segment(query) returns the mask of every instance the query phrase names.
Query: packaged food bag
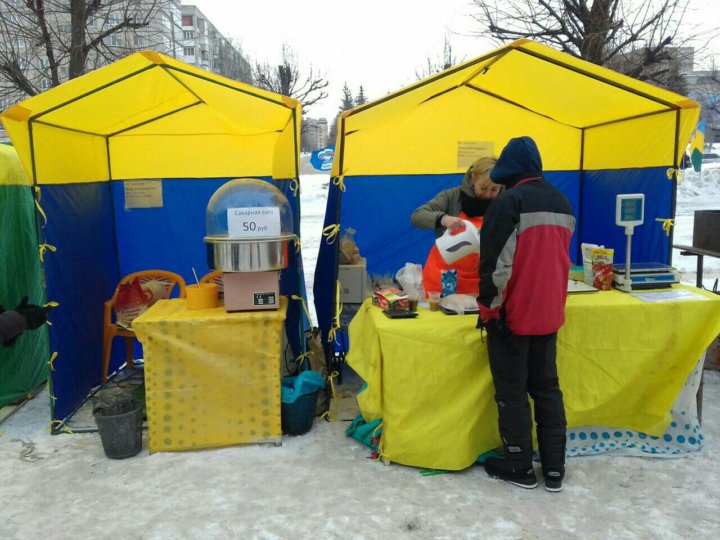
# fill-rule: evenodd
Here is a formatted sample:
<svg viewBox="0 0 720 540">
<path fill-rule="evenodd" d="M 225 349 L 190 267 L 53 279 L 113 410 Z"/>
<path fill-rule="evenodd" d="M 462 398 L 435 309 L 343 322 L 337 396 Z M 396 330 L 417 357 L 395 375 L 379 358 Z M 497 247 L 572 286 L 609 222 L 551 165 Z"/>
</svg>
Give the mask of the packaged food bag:
<svg viewBox="0 0 720 540">
<path fill-rule="evenodd" d="M 407 295 L 403 292 L 396 288 L 389 288 L 373 291 L 372 296 L 372 303 L 377 306 L 383 309 L 409 309 L 409 300 Z"/>
<path fill-rule="evenodd" d="M 119 285 L 114 308 L 116 313 L 117 323 L 122 326 L 130 327 L 133 320 L 148 309 L 152 303 L 153 299 L 153 292 L 142 287 L 139 278 L 136 278 L 127 283 Z"/>
<path fill-rule="evenodd" d="M 614 250 L 607 248 L 593 248 L 591 252 L 592 268 L 593 281 L 592 286 L 600 290 L 610 290 L 612 286 L 613 274 L 613 260 Z"/>
<path fill-rule="evenodd" d="M 581 243 L 581 250 L 583 258 L 583 282 L 589 286 L 593 286 L 592 257 L 592 250 L 596 248 L 604 248 L 604 246 L 590 243 Z"/>
<path fill-rule="evenodd" d="M 359 249 L 357 246 L 354 236 L 356 232 L 353 228 L 347 228 L 341 236 L 340 241 L 339 264 L 357 265 L 361 263 L 361 258 Z"/>
<path fill-rule="evenodd" d="M 457 290 L 458 280 L 458 273 L 457 269 L 442 269 L 441 272 L 441 278 L 442 296 L 444 297 L 455 294 Z"/>
</svg>

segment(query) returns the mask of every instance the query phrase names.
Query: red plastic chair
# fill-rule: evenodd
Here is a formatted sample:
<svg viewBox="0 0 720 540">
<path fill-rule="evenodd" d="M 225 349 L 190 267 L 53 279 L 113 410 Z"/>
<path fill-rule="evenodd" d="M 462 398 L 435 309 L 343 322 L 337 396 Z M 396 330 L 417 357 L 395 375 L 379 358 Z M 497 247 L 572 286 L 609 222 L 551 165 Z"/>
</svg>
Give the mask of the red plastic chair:
<svg viewBox="0 0 720 540">
<path fill-rule="evenodd" d="M 113 312 L 120 285 L 129 283 L 136 278 L 140 278 L 140 284 L 152 281 L 166 282 L 163 298 L 168 299 L 177 284 L 180 299 L 185 297 L 185 282 L 182 276 L 172 272 L 161 270 L 147 270 L 133 273 L 126 276 L 121 279 L 111 299 L 105 302 L 104 307 L 102 375 L 101 380 L 103 384 L 107 381 L 108 372 L 113 340 L 116 336 L 125 338 L 126 358 L 127 366 L 133 368 L 133 349 L 136 336 L 133 330 L 118 325 L 116 320 L 113 320 Z"/>
</svg>

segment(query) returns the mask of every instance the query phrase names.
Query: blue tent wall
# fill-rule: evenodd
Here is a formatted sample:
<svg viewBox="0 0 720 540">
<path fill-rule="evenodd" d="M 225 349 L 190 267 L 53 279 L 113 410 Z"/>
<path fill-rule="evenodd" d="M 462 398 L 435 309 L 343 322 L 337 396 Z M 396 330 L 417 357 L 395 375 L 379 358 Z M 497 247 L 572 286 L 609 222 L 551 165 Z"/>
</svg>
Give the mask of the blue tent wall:
<svg viewBox="0 0 720 540">
<path fill-rule="evenodd" d="M 662 232 L 662 224 L 655 219 L 675 218 L 674 198 L 676 187 L 675 181 L 668 179 L 667 167 L 658 168 L 594 171 L 586 171 L 583 182 L 583 208 L 581 228 L 581 237 L 583 242 L 601 244 L 614 249 L 614 263 L 625 263 L 626 239 L 624 229 L 615 225 L 615 213 L 616 195 L 623 193 L 645 193 L 644 225 L 635 228 L 633 237 L 631 262 L 654 262 L 671 263 L 672 239 Z"/>
<path fill-rule="evenodd" d="M 45 271 L 48 300 L 57 301 L 60 305 L 51 315 L 50 340 L 50 351 L 58 353 L 51 376 L 51 390 L 53 397 L 53 419 L 64 419 L 85 399 L 89 390 L 99 380 L 102 355 L 103 304 L 112 294 L 118 279 L 110 185 L 106 182 L 101 183 L 53 185 L 43 186 L 41 204 L 49 220 L 43 230 L 45 242 L 56 247 L 57 252 L 45 252 Z"/>
<path fill-rule="evenodd" d="M 424 264 L 434 238 L 434 231 L 414 229 L 410 223 L 410 216 L 414 209 L 428 201 L 440 191 L 458 185 L 462 174 L 442 175 L 374 176 L 344 177 L 346 191 L 342 191 L 331 181 L 324 226 L 340 223 L 340 235 L 348 226 L 356 230 L 355 238 L 362 255 L 367 258 L 367 267 L 370 274 L 395 274 L 407 261 Z M 565 194 L 573 206 L 578 223 L 570 246 L 570 258 L 577 264 L 581 264 L 580 242 L 601 243 L 615 249 L 615 261 L 621 263 L 625 260 L 625 229 L 615 226 L 615 196 L 620 193 L 646 193 L 645 224 L 635 230 L 633 256 L 634 261 L 655 261 L 669 263 L 671 239 L 658 232 L 661 226 L 655 219 L 674 216 L 674 198 L 675 182 L 667 179 L 667 167 L 659 168 L 599 171 L 545 171 L 545 178 Z M 338 258 L 337 243 L 330 244 L 322 240 L 315 274 L 314 295 L 318 322 L 326 339 L 335 314 L 334 298 Z"/>
<path fill-rule="evenodd" d="M 124 185 L 121 181 L 97 183 L 43 186 L 42 202 L 50 220 L 44 230 L 46 242 L 57 247 L 57 251 L 45 256 L 49 299 L 58 301 L 62 306 L 54 312 L 50 336 L 51 350 L 59 353 L 51 379 L 54 397 L 53 419 L 64 419 L 76 409 L 99 381 L 102 355 L 103 303 L 111 297 L 120 277 L 137 270 L 156 268 L 178 272 L 189 283 L 193 282 L 192 267 L 200 274 L 207 272 L 205 244 L 205 211 L 210 197 L 227 179 L 183 179 L 163 180 L 163 208 L 125 210 Z M 281 273 L 280 288 L 281 294 L 303 298 L 301 257 L 291 248 L 288 268 Z M 288 339 L 296 356 L 302 351 L 302 331 L 306 322 L 300 301 L 290 300 L 286 323 Z M 294 181 L 271 181 L 285 194 L 292 207 L 295 231 L 299 236 L 300 202 L 293 193 Z M 124 342 L 115 339 L 110 370 L 116 369 L 124 360 Z"/>
<path fill-rule="evenodd" d="M 434 231 L 414 228 L 410 222 L 410 216 L 415 209 L 431 199 L 439 192 L 460 185 L 463 174 L 449 174 L 445 175 L 379 176 L 345 177 L 346 191 L 342 193 L 342 205 L 340 214 L 341 234 L 349 226 L 357 231 L 355 238 L 362 256 L 366 257 L 368 272 L 372 274 L 394 274 L 408 262 L 424 264 L 434 240 Z M 575 171 L 547 172 L 548 181 L 563 191 L 570 200 L 577 214 L 579 207 L 579 173 Z M 571 257 L 577 259 L 576 242 L 572 242 Z"/>
</svg>

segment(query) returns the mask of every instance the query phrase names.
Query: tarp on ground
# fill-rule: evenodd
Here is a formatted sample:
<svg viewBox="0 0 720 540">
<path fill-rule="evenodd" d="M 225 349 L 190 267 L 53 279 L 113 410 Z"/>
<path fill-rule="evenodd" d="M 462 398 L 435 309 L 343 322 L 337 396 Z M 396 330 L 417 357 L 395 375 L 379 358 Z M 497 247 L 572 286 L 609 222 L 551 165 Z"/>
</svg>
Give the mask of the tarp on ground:
<svg viewBox="0 0 720 540">
<path fill-rule="evenodd" d="M 296 100 L 222 77 L 154 52 L 144 50 L 24 101 L 3 112 L 2 121 L 36 190 L 39 204 L 47 218 L 40 241 L 45 247 L 45 269 L 48 299 L 59 301 L 62 306 L 53 312 L 50 333 L 51 352 L 57 352 L 52 379 L 54 419 L 64 420 L 82 401 L 101 376 L 103 302 L 111 296 L 120 277 L 134 271 L 157 268 L 177 272 L 191 282 L 193 266 L 200 275 L 208 270 L 205 249 L 205 210 L 212 193 L 231 178 L 252 177 L 274 183 L 288 198 L 293 212 L 295 234 L 300 235 L 298 155 L 302 105 Z M 281 294 L 304 299 L 301 254 L 291 249 L 290 265 L 281 275 Z M 304 318 L 301 301 L 291 300 L 285 329 L 295 351 L 301 347 Z M 110 369 L 122 362 L 122 339 L 117 341 Z"/>
<path fill-rule="evenodd" d="M 7 144 L 0 144 L 0 262 L 0 305 L 5 309 L 12 309 L 18 305 L 23 296 L 28 296 L 29 302 L 38 305 L 44 304 L 41 265 L 38 251 L 34 201 L 30 184 L 14 149 Z M 43 383 L 47 378 L 49 357 L 47 325 L 21 334 L 13 347 L 0 347 L 0 407 L 24 398 Z"/>
<path fill-rule="evenodd" d="M 325 223 L 325 240 L 321 245 L 315 276 L 314 294 L 319 323 L 327 337 L 330 327 L 339 325 L 335 302 L 338 244 L 335 240 L 346 228 L 356 229 L 355 239 L 371 274 L 393 274 L 407 262 L 424 263 L 434 238 L 433 231 L 414 229 L 409 222 L 412 211 L 444 189 L 457 186 L 468 166 L 481 155 L 498 155 L 510 138 L 525 135 L 533 136 L 541 152 L 546 178 L 565 193 L 574 207 L 577 223 L 570 256 L 578 264 L 580 242 L 602 244 L 615 249 L 615 262 L 624 263 L 625 231 L 614 223 L 616 194 L 623 193 L 645 193 L 645 223 L 634 230 L 633 261 L 670 262 L 672 238 L 663 232 L 663 221 L 674 217 L 678 168 L 690 135 L 699 118 L 700 106 L 690 99 L 584 61 L 529 40 L 520 40 L 458 65 L 391 94 L 343 113 L 338 120 L 338 132 Z"/>
</svg>

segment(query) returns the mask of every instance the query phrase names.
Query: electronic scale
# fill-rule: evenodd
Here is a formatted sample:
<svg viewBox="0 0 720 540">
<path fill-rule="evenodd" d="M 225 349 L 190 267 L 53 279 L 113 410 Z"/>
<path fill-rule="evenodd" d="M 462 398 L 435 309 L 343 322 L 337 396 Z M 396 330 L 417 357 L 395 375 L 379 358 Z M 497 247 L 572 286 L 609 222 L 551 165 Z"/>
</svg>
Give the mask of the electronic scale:
<svg viewBox="0 0 720 540">
<path fill-rule="evenodd" d="M 617 289 L 627 292 L 638 290 L 664 288 L 670 287 L 675 283 L 679 283 L 679 279 L 675 269 L 665 264 L 653 262 L 631 264 L 631 255 L 632 237 L 635 226 L 642 225 L 644 221 L 644 194 L 621 194 L 616 196 L 616 225 L 624 227 L 627 239 L 626 246 L 626 264 L 613 265 L 613 284 Z"/>
</svg>

